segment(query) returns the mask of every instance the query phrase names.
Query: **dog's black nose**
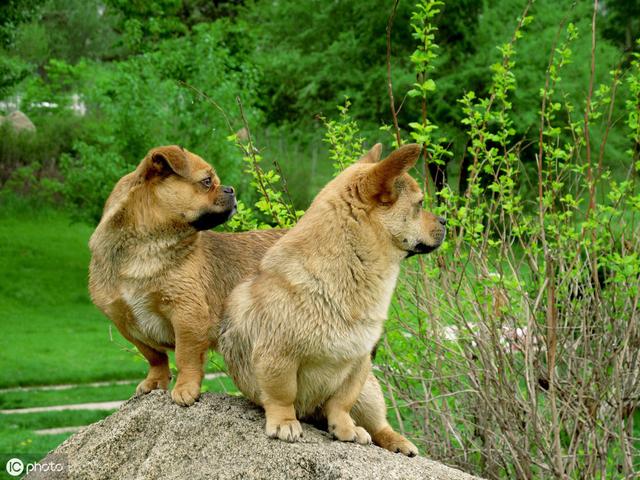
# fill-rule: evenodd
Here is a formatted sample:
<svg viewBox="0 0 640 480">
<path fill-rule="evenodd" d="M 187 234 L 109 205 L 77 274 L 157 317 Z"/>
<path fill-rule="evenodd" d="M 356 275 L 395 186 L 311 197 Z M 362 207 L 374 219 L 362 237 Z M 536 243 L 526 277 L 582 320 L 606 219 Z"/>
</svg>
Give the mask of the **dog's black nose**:
<svg viewBox="0 0 640 480">
<path fill-rule="evenodd" d="M 443 225 L 443 226 L 447 224 L 447 222 L 446 218 L 442 217 L 437 217 L 439 222 Z"/>
<path fill-rule="evenodd" d="M 234 194 L 234 188 L 229 186 L 223 186 L 223 192 L 229 194 Z"/>
</svg>

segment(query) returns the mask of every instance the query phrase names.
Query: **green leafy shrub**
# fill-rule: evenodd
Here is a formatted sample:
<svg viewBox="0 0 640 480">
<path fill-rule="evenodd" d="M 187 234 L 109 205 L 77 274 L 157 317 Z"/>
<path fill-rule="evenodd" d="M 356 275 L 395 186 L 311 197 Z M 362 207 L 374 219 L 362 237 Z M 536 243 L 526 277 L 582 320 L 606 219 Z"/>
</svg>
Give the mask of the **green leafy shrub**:
<svg viewBox="0 0 640 480">
<path fill-rule="evenodd" d="M 263 159 L 254 144 L 241 102 L 239 102 L 240 111 L 243 117 L 246 140 L 241 139 L 235 134 L 228 137 L 229 141 L 234 141 L 243 153 L 244 172 L 251 176 L 250 186 L 259 194 L 254 204 L 258 212 L 257 215 L 247 208 L 240 199 L 237 214 L 227 224 L 226 228 L 232 231 L 261 228 L 270 228 L 270 224 L 282 228 L 291 228 L 297 221 L 303 212 L 295 209 L 288 192 L 286 182 L 283 177 L 278 162 L 275 163 L 276 171 L 262 168 L 261 163 Z"/>
<path fill-rule="evenodd" d="M 244 183 L 240 167 L 241 159 L 237 148 L 225 138 L 242 125 L 238 117 L 228 118 L 201 97 L 205 94 L 216 101 L 222 111 L 234 111 L 237 95 L 252 91 L 256 72 L 231 56 L 225 45 L 223 24 L 200 24 L 195 27 L 192 35 L 164 41 L 156 50 L 106 65 L 84 60 L 73 66 L 59 60 L 48 65 L 50 75 L 57 75 L 58 81 L 50 85 L 64 88 L 44 94 L 45 88 L 35 89 L 41 95 L 64 97 L 66 91 L 79 90 L 87 108 L 83 123 L 84 133 L 76 137 L 76 144 L 66 152 L 63 174 L 65 178 L 61 190 L 78 218 L 95 219 L 116 179 L 115 174 L 121 171 L 132 170 L 152 147 L 167 144 L 179 144 L 200 155 L 215 166 L 224 183 L 239 186 L 242 192 Z M 94 189 L 85 199 L 79 192 L 84 190 L 79 184 L 94 185 L 107 181 L 105 188 Z M 246 116 L 253 121 L 258 117 L 257 111 L 249 104 L 246 108 Z M 115 161 L 113 166 L 101 165 L 106 161 Z"/>
<path fill-rule="evenodd" d="M 0 187 L 3 187 L 17 169 L 35 164 L 33 171 L 37 178 L 48 177 L 59 177 L 58 163 L 61 154 L 71 149 L 76 135 L 82 132 L 83 124 L 81 119 L 72 115 L 32 115 L 37 132 L 23 131 L 16 131 L 6 122 L 0 128 Z M 28 189 L 22 193 L 31 193 Z"/>
<path fill-rule="evenodd" d="M 492 66 L 493 79 L 485 96 L 467 92 L 461 100 L 470 169 L 468 187 L 460 191 L 443 188 L 437 212 L 448 217 L 449 232 L 444 246 L 429 257 L 406 264 L 379 359 L 380 370 L 399 428 L 420 442 L 428 455 L 489 478 L 630 478 L 638 469 L 640 458 L 637 442 L 638 370 L 640 275 L 640 243 L 637 146 L 638 62 L 627 73 L 627 113 L 629 151 L 616 166 L 601 161 L 616 106 L 611 93 L 623 87 L 616 72 L 605 86 L 583 94 L 578 102 L 563 93 L 563 75 L 576 38 L 576 24 L 567 23 L 546 69 L 546 79 L 540 89 L 536 165 L 531 168 L 517 134 L 512 99 L 516 92 L 525 95 L 518 82 L 516 65 L 520 43 L 533 19 L 524 12 L 511 41 L 500 48 L 503 58 Z"/>
<path fill-rule="evenodd" d="M 123 176 L 131 170 L 131 166 L 127 164 L 125 160 L 114 151 L 102 151 L 94 146 L 79 142 L 74 145 L 75 155 L 65 154 L 61 157 L 61 171 L 64 176 L 64 181 L 59 184 L 58 188 L 67 203 L 73 207 L 71 211 L 73 219 L 97 225 L 102 215 L 102 208 L 115 183 Z"/>
</svg>

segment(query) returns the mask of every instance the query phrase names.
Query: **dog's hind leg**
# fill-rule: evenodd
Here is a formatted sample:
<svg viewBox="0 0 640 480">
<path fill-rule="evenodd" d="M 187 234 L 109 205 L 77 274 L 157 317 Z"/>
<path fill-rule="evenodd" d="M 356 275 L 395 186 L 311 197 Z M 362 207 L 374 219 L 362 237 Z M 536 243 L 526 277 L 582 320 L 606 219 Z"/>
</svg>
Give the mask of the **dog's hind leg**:
<svg viewBox="0 0 640 480">
<path fill-rule="evenodd" d="M 153 390 L 158 389 L 167 390 L 171 379 L 171 372 L 169 368 L 168 357 L 166 353 L 158 351 L 134 338 L 126 327 L 127 322 L 131 323 L 134 321 L 132 312 L 127 304 L 121 301 L 117 301 L 110 305 L 105 312 L 112 320 L 124 338 L 136 346 L 138 350 L 145 358 L 148 362 L 150 367 L 147 376 L 136 388 L 136 394 L 139 395 L 148 393 Z"/>
<path fill-rule="evenodd" d="M 363 386 L 359 397 L 352 409 L 351 414 L 357 425 L 361 426 L 371 434 L 372 439 L 375 444 L 390 451 L 403 454 L 412 457 L 418 455 L 418 450 L 416 446 L 399 433 L 395 432 L 389 424 L 386 417 L 387 410 L 381 388 L 377 380 L 370 370 L 367 379 Z"/>
<path fill-rule="evenodd" d="M 127 339 L 133 343 L 149 363 L 150 368 L 146 378 L 136 387 L 136 394 L 146 394 L 153 390 L 158 389 L 167 390 L 171 379 L 171 372 L 168 363 L 168 357 L 166 353 L 158 351 L 146 345 L 131 339 Z"/>
</svg>

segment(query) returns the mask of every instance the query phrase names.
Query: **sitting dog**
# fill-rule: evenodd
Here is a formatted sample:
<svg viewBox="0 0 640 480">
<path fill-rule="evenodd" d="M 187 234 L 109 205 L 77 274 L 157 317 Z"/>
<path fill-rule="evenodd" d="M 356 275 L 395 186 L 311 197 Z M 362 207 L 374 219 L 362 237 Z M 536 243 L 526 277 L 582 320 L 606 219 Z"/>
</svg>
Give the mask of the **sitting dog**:
<svg viewBox="0 0 640 480">
<path fill-rule="evenodd" d="M 381 335 L 402 260 L 411 255 L 431 252 L 442 243 L 445 233 L 445 220 L 422 209 L 423 195 L 417 183 L 407 172 L 415 163 L 422 149 L 417 145 L 405 145 L 379 162 L 381 147 L 379 143 L 355 164 L 343 171 L 320 192 L 299 222 L 269 249 L 262 259 L 258 271 L 235 288 L 227 300 L 218 345 L 236 385 L 250 399 L 264 408 L 266 417 L 266 435 L 288 441 L 296 441 L 303 434 L 298 418 L 320 415 L 326 418 L 330 433 L 339 440 L 369 444 L 371 440 L 382 447 L 412 456 L 418 452 L 415 446 L 391 428 L 386 420 L 386 409 L 380 387 L 371 372 L 370 354 Z"/>
<path fill-rule="evenodd" d="M 92 255 L 89 273 L 89 289 L 93 301 L 113 322 L 124 337 L 134 344 L 150 365 L 147 377 L 137 386 L 136 393 L 143 394 L 155 389 L 167 389 L 171 379 L 167 351 L 175 348 L 178 377 L 171 394 L 174 401 L 181 405 L 191 405 L 199 397 L 208 348 L 214 348 L 224 300 L 234 286 L 255 270 L 263 254 L 284 232 L 280 230 L 264 230 L 237 234 L 212 232 L 207 230 L 226 221 L 235 212 L 236 202 L 233 188 L 221 185 L 220 180 L 211 166 L 198 156 L 178 146 L 166 146 L 151 149 L 135 171 L 123 177 L 116 185 L 106 203 L 101 220 L 89 242 Z"/>
</svg>

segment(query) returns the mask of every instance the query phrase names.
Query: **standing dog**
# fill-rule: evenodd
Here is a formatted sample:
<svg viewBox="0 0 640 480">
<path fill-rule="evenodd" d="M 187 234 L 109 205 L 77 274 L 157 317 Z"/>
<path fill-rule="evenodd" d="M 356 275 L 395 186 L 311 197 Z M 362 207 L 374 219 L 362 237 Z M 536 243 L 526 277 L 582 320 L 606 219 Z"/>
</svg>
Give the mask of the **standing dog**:
<svg viewBox="0 0 640 480">
<path fill-rule="evenodd" d="M 207 230 L 226 221 L 235 211 L 236 201 L 233 189 L 222 185 L 214 170 L 200 157 L 177 146 L 153 148 L 133 172 L 122 178 L 116 185 L 106 203 L 102 218 L 89 243 L 92 255 L 89 274 L 89 289 L 93 301 L 114 323 L 123 336 L 134 344 L 151 365 L 147 377 L 137 386 L 136 393 L 141 394 L 156 389 L 167 389 L 171 378 L 166 350 L 175 349 L 178 378 L 171 393 L 174 401 L 181 405 L 191 405 L 199 396 L 208 348 L 214 347 L 224 300 L 234 286 L 255 270 L 263 254 L 284 233 L 275 229 L 237 234 L 215 233 Z"/>
<path fill-rule="evenodd" d="M 431 252 L 442 243 L 445 233 L 445 220 L 422 210 L 423 195 L 417 183 L 407 172 L 415 163 L 421 150 L 418 145 L 405 145 L 379 162 L 381 147 L 379 143 L 357 163 L 346 169 L 319 193 L 301 220 L 265 254 L 257 273 L 236 287 L 227 301 L 218 345 L 235 383 L 245 395 L 265 409 L 267 435 L 294 442 L 303 434 L 297 418 L 320 414 L 327 419 L 329 430 L 338 440 L 368 444 L 372 441 L 385 448 L 413 456 L 418 452 L 409 441 L 391 429 L 386 420 L 386 410 L 380 388 L 371 372 L 370 353 L 380 337 L 398 275 L 401 260 L 414 254 Z"/>
</svg>

